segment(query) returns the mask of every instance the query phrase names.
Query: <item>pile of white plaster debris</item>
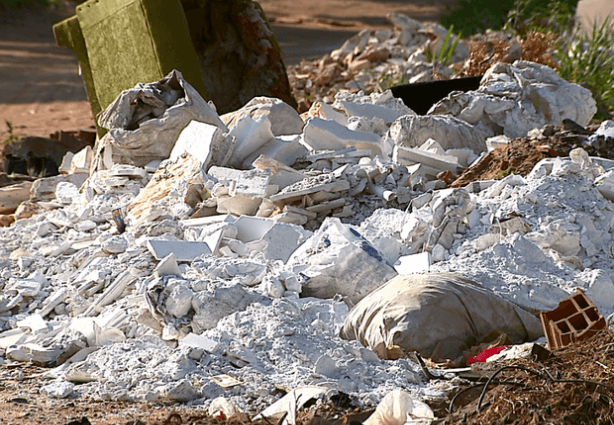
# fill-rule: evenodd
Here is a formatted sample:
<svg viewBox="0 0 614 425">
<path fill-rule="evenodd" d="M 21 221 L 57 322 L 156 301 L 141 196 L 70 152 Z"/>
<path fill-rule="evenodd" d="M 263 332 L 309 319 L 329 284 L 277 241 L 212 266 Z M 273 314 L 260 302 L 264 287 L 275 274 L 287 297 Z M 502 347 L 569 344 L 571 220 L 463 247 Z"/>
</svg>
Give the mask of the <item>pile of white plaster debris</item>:
<svg viewBox="0 0 614 425">
<path fill-rule="evenodd" d="M 0 230 L 0 362 L 28 361 L 56 367 L 43 376 L 51 381 L 41 389 L 52 397 L 186 402 L 207 408 L 218 396 L 245 412 L 258 412 L 274 403 L 285 392 L 297 389 L 326 398 L 343 391 L 362 407 L 374 406 L 394 389 L 403 389 L 419 399 L 444 396 L 446 385 L 424 379 L 419 366 L 410 359 L 384 360 L 356 341 L 341 340 L 338 334 L 350 307 L 397 274 L 451 271 L 462 273 L 530 311 L 549 310 L 578 287 L 584 289 L 606 317 L 614 312 L 614 161 L 588 157 L 582 149 L 574 150 L 570 158 L 544 159 L 527 178 L 512 174 L 499 181 L 475 182 L 464 188 L 448 189 L 436 176 L 445 170 L 457 174 L 494 146 L 566 117 L 586 126 L 597 109 L 589 91 L 560 79 L 552 69 L 534 63 L 518 61 L 491 67 L 477 91 L 453 94 L 434 107 L 435 113 L 419 117 L 389 92 L 371 95 L 338 93 L 332 105 L 317 101 L 303 117 L 278 99 L 256 98 L 240 110 L 220 117 L 176 71 L 160 82 L 141 85 L 121 95 L 100 120 L 110 130 L 96 145 L 64 160 L 61 175 L 36 181 L 13 226 Z M 594 137 L 614 138 L 614 122 L 604 122 Z M 154 116 L 129 131 L 129 124 L 150 113 Z"/>
</svg>

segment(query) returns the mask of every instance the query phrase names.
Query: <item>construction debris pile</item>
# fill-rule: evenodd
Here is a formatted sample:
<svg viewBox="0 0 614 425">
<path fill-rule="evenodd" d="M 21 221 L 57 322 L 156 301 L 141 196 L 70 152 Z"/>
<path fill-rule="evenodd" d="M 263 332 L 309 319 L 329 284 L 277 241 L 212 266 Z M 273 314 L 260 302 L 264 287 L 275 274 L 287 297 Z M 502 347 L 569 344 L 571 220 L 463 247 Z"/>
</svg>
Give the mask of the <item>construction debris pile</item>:
<svg viewBox="0 0 614 425">
<path fill-rule="evenodd" d="M 488 68 L 497 62 L 512 63 L 518 60 L 528 60 L 547 65 L 554 64 L 548 45 L 548 40 L 532 33 L 524 40 L 512 38 L 504 33 L 492 31 L 466 39 L 460 39 L 440 24 L 433 22 L 419 22 L 399 13 L 392 13 L 387 16 L 393 28 L 378 30 L 365 29 L 346 41 L 342 46 L 319 59 L 309 61 L 303 60 L 300 64 L 287 67 L 293 95 L 299 103 L 299 111 L 307 110 L 316 99 L 332 104 L 337 93 L 350 91 L 381 92 L 400 84 L 445 80 L 460 76 L 483 75 Z"/>
<path fill-rule="evenodd" d="M 522 318 L 527 330 L 517 342 L 534 339 L 541 333 L 534 313 L 552 309 L 578 287 L 594 300 L 604 317 L 614 313 L 614 161 L 590 156 L 580 147 L 567 158 L 545 158 L 525 177 L 511 173 L 501 180 L 479 181 L 451 189 L 441 177 L 457 174 L 509 139 L 570 119 L 585 127 L 597 110 L 588 90 L 560 79 L 551 68 L 531 62 L 493 65 L 476 91 L 454 93 L 437 104 L 429 115 L 418 115 L 388 91 L 378 94 L 340 92 L 329 102 L 315 102 L 303 116 L 278 99 L 257 97 L 237 111 L 220 116 L 176 70 L 160 82 L 141 84 L 121 96 L 101 116 L 110 131 L 92 148 L 65 157 L 58 176 L 38 180 L 15 213 L 16 223 L 0 230 L 0 362 L 27 361 L 54 367 L 43 376 L 51 380 L 40 390 L 51 397 L 183 402 L 215 411 L 261 412 L 266 417 L 285 407 L 275 403 L 286 392 L 299 404 L 345 392 L 358 407 L 374 406 L 398 388 L 415 401 L 445 397 L 452 381 L 425 381 L 419 364 L 402 353 L 421 349 L 383 329 L 372 339 L 346 331 L 361 301 L 399 274 L 428 273 L 472 285 L 507 306 L 493 310 L 499 321 L 488 320 L 468 341 L 457 341 L 439 359 L 453 361 L 491 332 L 501 331 L 509 313 Z M 614 123 L 605 121 L 595 134 L 583 136 L 586 145 L 613 142 Z M 429 38 L 404 17 L 396 16 L 403 46 L 416 37 Z M 335 53 L 346 55 L 373 43 L 367 32 Z M 421 333 L 436 339 L 442 330 L 421 326 Z M 358 55 L 352 60 L 357 70 L 369 60 Z M 379 40 L 387 55 L 397 47 Z M 423 405 L 418 416 L 432 418 Z M 384 54 L 369 46 L 369 54 Z M 132 107 L 137 97 L 141 109 Z"/>
</svg>

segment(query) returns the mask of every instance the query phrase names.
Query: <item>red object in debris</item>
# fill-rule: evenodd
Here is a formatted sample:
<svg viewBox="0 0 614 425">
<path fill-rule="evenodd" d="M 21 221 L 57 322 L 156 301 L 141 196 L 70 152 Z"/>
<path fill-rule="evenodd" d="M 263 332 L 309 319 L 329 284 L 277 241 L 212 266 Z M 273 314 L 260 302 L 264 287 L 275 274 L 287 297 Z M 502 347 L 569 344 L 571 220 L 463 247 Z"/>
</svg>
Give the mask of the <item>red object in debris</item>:
<svg viewBox="0 0 614 425">
<path fill-rule="evenodd" d="M 505 349 L 509 347 L 509 344 L 504 346 L 500 346 L 489 348 L 483 351 L 475 356 L 471 356 L 467 361 L 467 366 L 473 363 L 482 362 L 486 362 L 487 359 L 494 355 L 499 353 Z"/>
</svg>

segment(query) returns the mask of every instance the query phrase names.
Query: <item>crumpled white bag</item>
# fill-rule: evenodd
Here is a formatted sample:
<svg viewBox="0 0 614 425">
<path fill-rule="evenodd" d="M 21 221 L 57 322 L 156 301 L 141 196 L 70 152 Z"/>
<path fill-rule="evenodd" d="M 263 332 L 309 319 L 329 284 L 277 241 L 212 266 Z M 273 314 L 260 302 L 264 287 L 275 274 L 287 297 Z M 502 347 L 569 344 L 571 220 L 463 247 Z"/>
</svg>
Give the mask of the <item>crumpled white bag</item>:
<svg viewBox="0 0 614 425">
<path fill-rule="evenodd" d="M 154 160 L 167 159 L 181 131 L 193 120 L 216 126 L 225 132 L 229 131 L 216 112 L 184 78 L 179 71 L 173 70 L 164 78 L 156 82 L 144 84 L 140 83 L 133 88 L 122 92 L 114 102 L 98 115 L 98 123 L 101 127 L 109 129 L 108 133 L 96 142 L 92 172 L 110 168 L 115 163 L 128 164 L 141 167 Z"/>
</svg>

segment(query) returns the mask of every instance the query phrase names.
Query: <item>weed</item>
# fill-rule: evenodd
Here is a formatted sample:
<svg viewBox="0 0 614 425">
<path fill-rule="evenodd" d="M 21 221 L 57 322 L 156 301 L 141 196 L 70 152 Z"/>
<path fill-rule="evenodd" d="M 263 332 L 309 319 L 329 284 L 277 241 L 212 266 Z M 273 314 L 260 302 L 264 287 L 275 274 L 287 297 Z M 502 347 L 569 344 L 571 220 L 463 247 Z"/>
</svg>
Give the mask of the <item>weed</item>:
<svg viewBox="0 0 614 425">
<path fill-rule="evenodd" d="M 591 35 L 579 32 L 568 39 L 561 39 L 557 57 L 560 63 L 558 71 L 561 77 L 571 82 L 579 84 L 590 90 L 597 103 L 598 108 L 597 119 L 611 119 L 614 109 L 614 34 L 611 29 L 611 18 L 608 16 L 601 25 L 594 24 Z"/>
<path fill-rule="evenodd" d="M 442 46 L 439 52 L 432 52 L 430 49 L 426 51 L 426 55 L 429 62 L 433 62 L 435 66 L 438 65 L 447 66 L 449 63 L 457 45 L 460 40 L 462 36 L 462 33 L 460 34 L 451 41 L 454 29 L 454 25 L 451 25 L 445 37 L 444 38 Z"/>
<path fill-rule="evenodd" d="M 512 168 L 510 165 L 508 168 L 499 172 L 499 179 L 502 179 L 512 174 L 517 174 L 517 171 L 512 169 Z"/>
<path fill-rule="evenodd" d="M 2 143 L 5 145 L 9 145 L 14 142 L 18 140 L 18 137 L 14 135 L 14 126 L 11 121 L 5 119 L 5 123 L 8 129 L 4 132 L 8 132 L 9 136 L 4 139 Z"/>
<path fill-rule="evenodd" d="M 395 78 L 394 72 L 392 71 L 381 75 L 378 79 L 378 85 L 382 93 L 383 92 L 391 88 L 391 87 L 406 83 L 402 74 Z"/>
</svg>

